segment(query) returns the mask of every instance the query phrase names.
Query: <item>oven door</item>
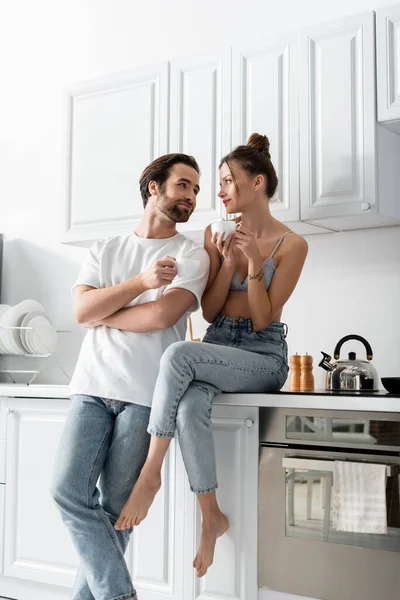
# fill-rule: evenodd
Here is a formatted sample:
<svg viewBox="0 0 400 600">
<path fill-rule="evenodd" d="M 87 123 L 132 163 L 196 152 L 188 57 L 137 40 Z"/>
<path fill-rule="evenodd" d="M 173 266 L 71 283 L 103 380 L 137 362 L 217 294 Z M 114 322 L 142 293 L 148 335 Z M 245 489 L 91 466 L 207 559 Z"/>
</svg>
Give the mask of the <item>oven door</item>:
<svg viewBox="0 0 400 600">
<path fill-rule="evenodd" d="M 400 528 L 399 487 L 400 457 L 375 454 L 350 453 L 317 449 L 295 449 L 272 447 L 260 447 L 259 502 L 259 586 L 323 600 L 353 600 L 359 598 L 365 600 L 392 600 L 398 596 L 400 585 Z M 353 533 L 335 531 L 332 524 L 331 509 L 333 460 L 344 460 L 388 464 L 387 492 L 388 530 L 386 535 Z"/>
</svg>

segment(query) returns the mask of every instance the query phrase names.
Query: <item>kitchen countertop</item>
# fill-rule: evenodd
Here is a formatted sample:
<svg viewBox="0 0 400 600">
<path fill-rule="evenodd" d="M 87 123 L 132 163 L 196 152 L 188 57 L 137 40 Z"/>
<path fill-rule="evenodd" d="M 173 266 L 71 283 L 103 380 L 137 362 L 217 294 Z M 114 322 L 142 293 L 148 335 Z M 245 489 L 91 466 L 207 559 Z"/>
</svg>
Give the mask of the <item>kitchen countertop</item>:
<svg viewBox="0 0 400 600">
<path fill-rule="evenodd" d="M 302 408 L 334 410 L 352 410 L 390 412 L 400 412 L 400 395 L 389 394 L 383 390 L 376 392 L 364 392 L 363 394 L 351 392 L 328 392 L 324 390 L 315 390 L 311 392 L 292 392 L 285 389 L 279 392 L 258 394 L 253 393 L 233 394 L 228 393 L 219 395 L 215 400 L 215 404 L 243 406 L 269 407 Z M 34 384 L 30 385 L 6 384 L 0 384 L 0 397 L 39 398 L 51 398 L 64 399 L 68 398 L 66 385 L 44 385 Z"/>
</svg>

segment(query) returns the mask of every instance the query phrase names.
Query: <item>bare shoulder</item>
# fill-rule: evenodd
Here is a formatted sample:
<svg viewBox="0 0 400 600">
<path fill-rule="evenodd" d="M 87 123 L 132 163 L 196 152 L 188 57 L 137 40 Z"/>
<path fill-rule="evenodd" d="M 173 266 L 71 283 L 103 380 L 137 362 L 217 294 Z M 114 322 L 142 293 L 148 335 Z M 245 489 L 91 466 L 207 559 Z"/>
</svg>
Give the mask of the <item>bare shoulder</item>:
<svg viewBox="0 0 400 600">
<path fill-rule="evenodd" d="M 277 253 L 277 262 L 279 262 L 284 258 L 290 256 L 291 260 L 295 257 L 300 261 L 298 262 L 304 262 L 308 252 L 308 244 L 306 240 L 301 236 L 295 233 L 286 236 L 284 241 L 281 245 Z"/>
<path fill-rule="evenodd" d="M 294 233 L 289 236 L 287 236 L 287 247 L 292 250 L 296 249 L 294 250 L 300 251 L 303 253 L 307 253 L 308 249 L 308 244 L 304 237 L 301 236 L 295 233 Z"/>
</svg>

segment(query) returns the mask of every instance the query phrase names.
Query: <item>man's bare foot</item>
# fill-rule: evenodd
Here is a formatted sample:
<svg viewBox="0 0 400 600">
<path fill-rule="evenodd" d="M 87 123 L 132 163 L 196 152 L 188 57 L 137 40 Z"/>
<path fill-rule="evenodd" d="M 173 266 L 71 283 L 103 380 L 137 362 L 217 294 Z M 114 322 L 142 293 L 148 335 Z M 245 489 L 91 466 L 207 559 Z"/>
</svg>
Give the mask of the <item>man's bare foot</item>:
<svg viewBox="0 0 400 600">
<path fill-rule="evenodd" d="M 139 525 L 147 515 L 149 509 L 155 497 L 161 486 L 161 476 L 150 476 L 141 473 L 131 493 L 129 498 L 125 504 L 114 527 L 117 530 L 126 530 L 133 526 Z"/>
<path fill-rule="evenodd" d="M 193 567 L 197 570 L 196 577 L 203 577 L 212 563 L 213 563 L 215 546 L 217 538 L 222 536 L 229 529 L 229 522 L 226 516 L 220 511 L 217 515 L 210 520 L 204 521 L 203 519 L 200 545 L 197 554 L 193 562 Z"/>
</svg>

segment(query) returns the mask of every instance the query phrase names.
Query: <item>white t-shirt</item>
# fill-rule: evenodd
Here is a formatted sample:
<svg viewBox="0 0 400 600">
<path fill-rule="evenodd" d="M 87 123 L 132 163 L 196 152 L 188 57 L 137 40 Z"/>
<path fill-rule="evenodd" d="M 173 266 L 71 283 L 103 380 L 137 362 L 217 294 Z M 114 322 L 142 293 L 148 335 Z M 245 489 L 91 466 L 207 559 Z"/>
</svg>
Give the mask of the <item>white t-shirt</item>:
<svg viewBox="0 0 400 600">
<path fill-rule="evenodd" d="M 96 242 L 91 248 L 74 285 L 88 285 L 97 288 L 111 287 L 141 273 L 158 260 L 167 255 L 176 258 L 185 258 L 197 260 L 199 266 L 195 276 L 185 279 L 177 275 L 170 285 L 146 291 L 125 306 L 131 306 L 157 300 L 168 290 L 174 288 L 182 288 L 191 291 L 196 299 L 195 306 L 172 327 L 165 330 L 143 333 L 129 332 L 102 326 L 87 330 L 80 352 L 75 370 L 69 386 L 69 395 L 85 394 L 151 406 L 154 387 L 158 373 L 161 356 L 169 345 L 185 338 L 188 314 L 200 306 L 201 297 L 207 283 L 209 268 L 209 258 L 207 252 L 196 242 L 178 233 L 172 237 L 164 239 L 151 239 L 138 237 L 133 233 L 127 236 L 116 237 Z"/>
</svg>

